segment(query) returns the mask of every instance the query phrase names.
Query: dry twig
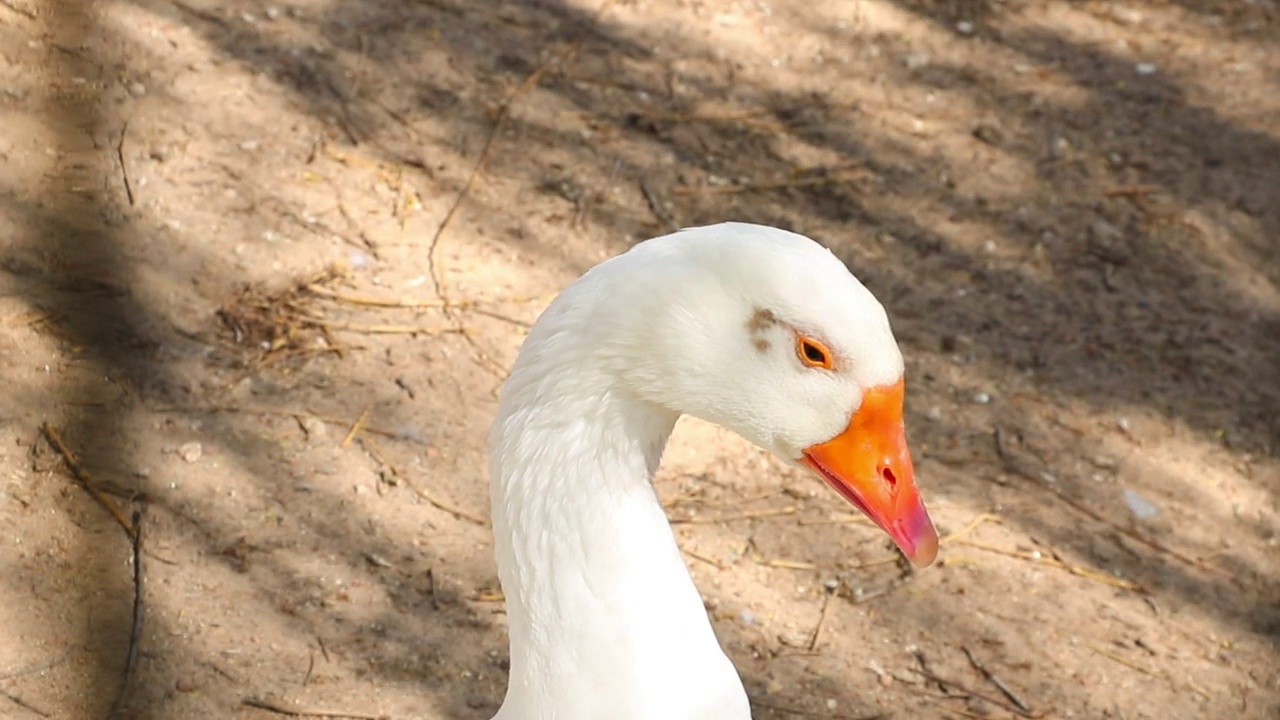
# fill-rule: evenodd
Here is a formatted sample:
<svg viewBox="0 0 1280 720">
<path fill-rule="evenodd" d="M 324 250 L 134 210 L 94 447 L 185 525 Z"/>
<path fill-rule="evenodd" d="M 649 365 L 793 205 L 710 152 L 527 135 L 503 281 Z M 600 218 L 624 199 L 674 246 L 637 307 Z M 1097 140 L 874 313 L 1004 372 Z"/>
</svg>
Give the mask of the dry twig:
<svg viewBox="0 0 1280 720">
<path fill-rule="evenodd" d="M 0 673 L 0 681 L 13 679 L 42 672 L 58 665 L 67 660 L 70 655 L 70 649 L 61 656 L 51 661 L 39 665 L 8 672 Z"/>
<path fill-rule="evenodd" d="M 21 697 L 7 691 L 0 690 L 0 694 L 15 704 L 35 714 L 45 718 L 50 718 L 52 715 L 34 706 Z"/>
<path fill-rule="evenodd" d="M 109 717 L 121 717 L 125 710 L 124 703 L 136 669 L 141 639 L 144 613 L 143 596 L 143 584 L 141 511 L 134 511 L 131 521 L 126 519 L 120 509 L 104 494 L 65 443 L 60 434 L 53 426 L 46 422 L 41 425 L 41 431 L 49 442 L 61 456 L 69 472 L 80 484 L 112 517 L 124 531 L 131 542 L 134 571 L 134 592 L 133 617 L 125 669 L 120 688 L 113 702 Z M 23 703 L 19 703 L 35 712 L 40 712 Z M 21 701 L 10 696 L 15 703 Z"/>
<path fill-rule="evenodd" d="M 375 307 L 417 309 L 438 309 L 451 308 L 456 309 L 471 308 L 481 304 L 526 303 L 548 301 L 554 296 L 542 295 L 520 296 L 511 298 L 450 300 L 439 299 L 433 300 L 392 299 L 330 290 L 318 284 L 309 284 L 303 287 L 309 293 L 328 299 L 351 304 Z"/>
<path fill-rule="evenodd" d="M 412 482 L 381 454 L 376 445 L 371 438 L 361 437 L 359 440 L 362 446 L 374 460 L 384 467 L 400 482 L 410 488 L 413 492 L 433 506 L 452 515 L 456 518 L 468 521 L 482 527 L 487 527 L 488 523 L 483 518 L 438 500 Z"/>
<path fill-rule="evenodd" d="M 348 447 L 353 439 L 361 432 L 367 420 L 372 408 L 367 406 L 366 408 L 352 425 L 349 431 L 340 443 L 339 447 L 344 448 Z"/>
<path fill-rule="evenodd" d="M 700 554 L 694 551 L 685 548 L 681 548 L 681 551 L 685 554 L 695 559 L 713 566 L 721 570 L 727 569 L 727 566 L 709 557 Z"/>
<path fill-rule="evenodd" d="M 832 718 L 838 720 L 886 720 L 891 716 L 883 713 L 858 716 L 828 711 L 812 711 L 774 704 L 766 701 L 752 698 L 749 703 L 755 707 L 771 710 L 776 712 L 794 716 L 824 718 Z"/>
<path fill-rule="evenodd" d="M 767 567 L 781 569 L 806 571 L 816 569 L 816 564 L 809 562 L 780 559 L 761 560 L 757 563 Z"/>
<path fill-rule="evenodd" d="M 77 458 L 66 445 L 56 428 L 46 422 L 41 425 L 41 430 L 50 443 L 62 457 L 66 466 L 71 474 L 90 495 L 107 511 L 131 539 L 134 535 L 135 529 L 125 517 L 121 511 L 100 489 L 83 467 Z"/>
<path fill-rule="evenodd" d="M 738 184 L 714 185 L 682 185 L 674 188 L 673 193 L 677 195 L 729 194 L 815 186 L 845 184 L 860 179 L 862 172 L 854 175 L 832 174 L 809 175 L 779 180 Z"/>
<path fill-rule="evenodd" d="M 142 523 L 142 512 L 138 509 L 131 515 L 133 531 L 131 535 L 134 578 L 134 592 L 133 615 L 125 669 L 121 685 L 108 717 L 112 718 L 123 717 L 128 709 L 124 703 L 136 672 L 142 637 L 144 618 L 144 581 L 142 557 L 142 542 L 143 538 Z"/>
<path fill-rule="evenodd" d="M 35 11 L 28 9 L 8 0 L 0 0 L 0 5 L 5 7 L 16 13 L 24 16 L 31 20 L 37 20 L 38 17 Z"/>
<path fill-rule="evenodd" d="M 646 180 L 640 179 L 639 184 L 648 206 L 655 217 L 669 230 L 673 232 L 679 229 L 679 226 L 657 194 L 651 186 Z"/>
<path fill-rule="evenodd" d="M 794 506 L 784 508 L 749 512 L 736 515 L 711 518 L 692 517 L 686 518 L 674 518 L 669 521 L 673 524 L 715 524 L 746 520 L 760 519 L 792 515 L 798 511 Z"/>
<path fill-rule="evenodd" d="M 810 652 L 815 651 L 820 639 L 821 633 L 827 618 L 830 602 L 835 592 L 829 591 L 824 592 L 824 597 L 819 618 L 811 634 L 807 647 Z"/>
<path fill-rule="evenodd" d="M 968 659 L 971 665 L 1002 692 L 1006 697 L 1025 713 L 1031 713 L 1031 708 L 1022 699 L 997 676 L 978 661 L 974 654 L 965 646 L 961 646 L 961 649 Z"/>
<path fill-rule="evenodd" d="M 446 317 L 453 321 L 449 300 L 439 273 L 436 257 L 441 239 L 480 175 L 485 168 L 498 138 L 509 117 L 517 99 L 537 86 L 545 75 L 556 65 L 567 66 L 577 54 L 586 39 L 585 34 L 571 42 L 562 50 L 537 67 L 528 77 L 507 96 L 500 108 L 475 164 L 430 240 L 427 253 L 428 269 L 435 294 L 444 302 L 443 311 Z M 505 379 L 507 370 L 489 356 L 470 333 L 460 328 L 459 333 L 475 353 L 482 366 L 499 378 Z M 605 0 L 593 18 L 598 21 L 612 5 L 615 0 Z"/>
<path fill-rule="evenodd" d="M 955 681 L 941 677 L 926 669 L 913 668 L 910 670 L 942 686 L 949 687 L 962 693 L 987 702 L 1026 718 L 1041 718 L 1044 713 L 1034 713 L 1020 708 L 1001 699 L 972 689 Z"/>
<path fill-rule="evenodd" d="M 1135 582 L 1113 576 L 1104 572 L 1077 565 L 1071 564 L 1050 556 L 1040 553 L 1009 550 L 1000 547 L 966 539 L 959 539 L 957 543 L 978 549 L 1014 558 L 1058 568 L 1080 577 L 1104 584 L 1144 594 L 1149 593 L 1144 587 Z"/>
<path fill-rule="evenodd" d="M 584 36 L 576 39 L 559 52 L 541 64 L 518 86 L 503 101 L 475 164 L 464 183 L 429 242 L 427 255 L 429 271 L 434 291 L 442 300 L 446 298 L 437 269 L 436 256 L 440 241 L 463 202 L 469 194 L 480 174 L 484 171 L 497 139 L 511 114 L 515 101 L 538 85 L 547 72 L 557 65 L 565 66 L 575 58 L 585 40 Z M 594 16 L 597 20 L 610 8 L 615 0 L 606 0 Z"/>
<path fill-rule="evenodd" d="M 252 697 L 246 697 L 241 700 L 244 705 L 288 716 L 297 717 L 346 718 L 352 720 L 389 720 L 390 716 L 382 714 L 378 715 L 346 711 L 302 707 L 298 708 L 287 707 L 282 703 L 272 699 Z"/>
<path fill-rule="evenodd" d="M 123 147 L 128 127 L 127 119 L 122 125 L 116 148 L 116 153 L 120 168 L 124 187 L 129 205 L 134 207 L 135 203 L 135 198 L 128 171 Z"/>
<path fill-rule="evenodd" d="M 995 432 L 995 449 L 1007 468 L 1018 476 L 1030 481 L 1033 486 L 1051 494 L 1074 510 L 1097 522 L 1158 552 L 1165 554 L 1191 566 L 1214 573 L 1229 579 L 1238 586 L 1242 581 L 1230 573 L 1197 560 L 1147 537 L 1130 528 L 1110 520 L 1091 508 L 1071 498 L 1059 489 L 1054 487 L 1009 452 L 1005 445 L 1003 429 L 997 428 Z"/>
<path fill-rule="evenodd" d="M 309 323 L 326 329 L 367 334 L 395 334 L 436 336 L 447 334 L 467 334 L 466 328 L 458 326 L 444 326 L 426 327 L 411 325 L 379 324 L 362 324 L 331 320 L 308 314 L 304 319 Z"/>
<path fill-rule="evenodd" d="M 352 421 L 339 417 L 315 413 L 308 410 L 299 411 L 273 408 L 229 406 L 164 406 L 155 408 L 151 411 L 158 413 L 192 413 L 197 412 L 254 414 L 275 417 L 291 418 L 296 420 L 305 417 L 311 417 L 328 424 L 348 427 L 352 426 Z M 363 432 L 393 439 L 406 439 L 403 433 L 366 425 L 361 428 Z"/>
</svg>

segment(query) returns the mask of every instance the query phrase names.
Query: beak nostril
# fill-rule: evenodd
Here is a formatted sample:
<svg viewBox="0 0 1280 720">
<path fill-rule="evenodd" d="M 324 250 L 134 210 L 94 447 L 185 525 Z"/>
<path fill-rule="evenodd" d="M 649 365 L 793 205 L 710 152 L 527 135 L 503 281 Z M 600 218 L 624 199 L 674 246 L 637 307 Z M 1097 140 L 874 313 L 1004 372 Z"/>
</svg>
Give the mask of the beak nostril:
<svg viewBox="0 0 1280 720">
<path fill-rule="evenodd" d="M 887 467 L 880 467 L 880 475 L 888 486 L 891 492 L 896 489 L 897 480 L 892 470 Z"/>
</svg>

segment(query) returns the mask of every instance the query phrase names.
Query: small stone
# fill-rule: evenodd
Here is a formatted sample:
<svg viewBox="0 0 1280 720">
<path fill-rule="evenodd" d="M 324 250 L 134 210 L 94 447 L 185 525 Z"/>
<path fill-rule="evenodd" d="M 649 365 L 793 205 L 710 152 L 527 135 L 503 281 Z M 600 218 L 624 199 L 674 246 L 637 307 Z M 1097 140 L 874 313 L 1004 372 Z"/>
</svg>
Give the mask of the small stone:
<svg viewBox="0 0 1280 720">
<path fill-rule="evenodd" d="M 309 441 L 318 441 L 324 439 L 327 434 L 327 426 L 323 421 L 314 417 L 308 416 L 300 419 L 299 422 L 301 428 Z"/>
<path fill-rule="evenodd" d="M 1004 141 L 1004 133 L 998 124 L 993 121 L 982 121 L 970 132 L 975 138 L 991 146 L 998 146 Z"/>
<path fill-rule="evenodd" d="M 904 65 L 909 69 L 913 70 L 922 68 L 928 65 L 930 61 L 929 55 L 922 53 L 914 53 L 906 55 L 903 61 Z"/>
<path fill-rule="evenodd" d="M 240 143 L 238 147 L 243 151 L 248 152 L 253 152 L 259 149 L 260 143 L 255 140 L 248 140 Z"/>
<path fill-rule="evenodd" d="M 186 463 L 195 463 L 203 456 L 203 448 L 201 443 L 194 441 L 182 444 L 178 449 L 177 453 Z"/>
<path fill-rule="evenodd" d="M 1134 516 L 1141 520 L 1151 519 L 1160 513 L 1160 508 L 1154 503 L 1136 491 L 1126 488 L 1122 492 L 1123 497 L 1129 509 Z"/>
<path fill-rule="evenodd" d="M 147 88 L 143 83 L 134 81 L 128 85 L 128 90 L 131 95 L 138 96 L 144 96 L 147 92 Z"/>
<path fill-rule="evenodd" d="M 934 421 L 940 421 L 943 415 L 941 409 L 938 407 L 934 406 L 927 411 L 926 416 L 929 420 Z"/>
<path fill-rule="evenodd" d="M 197 691 L 201 688 L 196 682 L 188 678 L 180 678 L 175 683 L 175 688 L 178 692 L 185 693 L 192 693 Z"/>
<path fill-rule="evenodd" d="M 365 556 L 366 561 L 372 566 L 380 568 L 391 568 L 392 564 L 387 560 L 381 556 L 373 553 L 366 553 Z"/>
<path fill-rule="evenodd" d="M 992 398 L 990 394 L 986 392 L 977 392 L 973 397 L 973 402 L 977 404 L 986 404 L 990 403 Z"/>
<path fill-rule="evenodd" d="M 1140 75 L 1151 75 L 1157 72 L 1157 66 L 1151 63 L 1144 62 L 1135 64 L 1135 71 Z"/>
<path fill-rule="evenodd" d="M 963 36 L 969 36 L 974 34 L 975 30 L 975 26 L 973 22 L 965 20 L 955 23 L 955 28 L 958 33 Z"/>
</svg>

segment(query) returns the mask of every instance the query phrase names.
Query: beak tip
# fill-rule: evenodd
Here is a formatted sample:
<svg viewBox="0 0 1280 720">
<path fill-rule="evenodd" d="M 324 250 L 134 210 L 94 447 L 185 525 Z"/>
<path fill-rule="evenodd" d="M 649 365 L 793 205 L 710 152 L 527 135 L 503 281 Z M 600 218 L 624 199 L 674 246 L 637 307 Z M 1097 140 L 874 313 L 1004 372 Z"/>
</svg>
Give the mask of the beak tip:
<svg viewBox="0 0 1280 720">
<path fill-rule="evenodd" d="M 926 535 L 916 538 L 914 550 L 908 557 L 914 567 L 920 569 L 924 568 L 932 564 L 938 555 L 938 537 L 930 524 L 929 531 Z"/>
<path fill-rule="evenodd" d="M 896 538 L 904 552 L 915 568 L 923 568 L 932 564 L 937 557 L 939 544 L 937 532 L 922 502 L 918 502 L 911 510 L 899 527 L 901 534 Z"/>
</svg>

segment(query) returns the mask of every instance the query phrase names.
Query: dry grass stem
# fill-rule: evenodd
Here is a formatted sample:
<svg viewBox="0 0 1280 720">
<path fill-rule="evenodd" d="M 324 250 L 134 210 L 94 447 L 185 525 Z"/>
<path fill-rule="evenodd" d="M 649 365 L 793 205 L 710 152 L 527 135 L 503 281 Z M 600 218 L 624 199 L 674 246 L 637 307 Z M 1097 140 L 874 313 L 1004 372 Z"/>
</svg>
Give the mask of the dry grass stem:
<svg viewBox="0 0 1280 720">
<path fill-rule="evenodd" d="M 728 566 L 720 562 L 691 550 L 685 548 L 681 548 L 681 551 L 685 554 L 695 559 L 713 566 L 720 570 L 724 570 L 728 569 Z"/>
<path fill-rule="evenodd" d="M 672 192 L 679 196 L 717 194 L 729 194 L 826 185 L 845 184 L 865 177 L 865 172 L 847 175 L 830 175 L 810 176 L 781 180 L 742 184 L 710 185 L 683 185 L 673 188 Z"/>
<path fill-rule="evenodd" d="M 738 515 L 724 516 L 712 518 L 691 517 L 685 518 L 671 518 L 671 524 L 715 524 L 739 521 L 772 518 L 793 515 L 798 511 L 794 506 L 785 508 L 743 513 Z"/>
<path fill-rule="evenodd" d="M 366 408 L 351 426 L 349 431 L 340 443 L 339 447 L 344 448 L 348 447 L 353 439 L 361 432 L 368 418 L 372 408 L 367 406 Z"/>
<path fill-rule="evenodd" d="M 113 518 L 129 537 L 133 538 L 136 530 L 124 516 L 121 510 L 100 489 L 65 443 L 56 428 L 47 423 L 41 424 L 41 430 L 50 443 L 62 457 L 66 466 L 71 474 L 80 484 Z"/>
<path fill-rule="evenodd" d="M 1138 583 L 1113 576 L 1104 572 L 1064 562 L 1053 557 L 1039 553 L 1011 550 L 967 539 L 960 539 L 956 542 L 973 548 L 1035 563 L 1058 568 L 1077 576 L 1096 582 L 1139 593 L 1146 594 L 1147 590 Z"/>
<path fill-rule="evenodd" d="M 960 648 L 968 659 L 971 665 L 977 670 L 1023 712 L 1030 713 L 1031 709 L 1003 680 L 987 668 L 984 664 L 980 663 L 974 654 L 965 645 Z"/>
<path fill-rule="evenodd" d="M 352 720 L 390 720 L 390 716 L 382 714 L 370 714 L 346 711 L 301 707 L 288 707 L 283 702 L 268 698 L 246 697 L 241 702 L 246 706 L 293 717 L 342 718 Z"/>
<path fill-rule="evenodd" d="M 371 438 L 363 437 L 360 440 L 361 445 L 372 458 L 396 478 L 400 482 L 410 488 L 413 492 L 436 508 L 452 515 L 456 518 L 470 522 L 481 527 L 488 527 L 488 522 L 480 517 L 437 499 L 419 487 L 389 461 L 385 458 Z"/>
<path fill-rule="evenodd" d="M 467 330 L 460 326 L 441 326 L 425 327 L 413 325 L 379 324 L 364 324 L 330 320 L 309 314 L 304 320 L 317 326 L 332 330 L 369 334 L 399 334 L 435 336 L 447 334 L 466 334 Z"/>
<path fill-rule="evenodd" d="M 312 412 L 308 410 L 292 410 L 251 406 L 211 405 L 213 406 L 168 406 L 155 408 L 151 411 L 158 413 L 210 413 L 253 414 L 274 417 L 297 419 L 311 417 L 328 424 L 349 428 L 353 426 L 353 421 L 335 416 Z M 365 425 L 360 428 L 363 433 L 377 435 L 391 439 L 404 440 L 404 435 L 398 432 L 372 426 Z"/>
<path fill-rule="evenodd" d="M 820 639 L 821 633 L 826 621 L 831 600 L 835 592 L 828 591 L 823 593 L 823 600 L 819 617 L 811 634 L 807 647 L 810 652 L 815 651 Z"/>
<path fill-rule="evenodd" d="M 520 296 L 509 298 L 449 300 L 440 299 L 430 300 L 404 299 L 400 300 L 353 293 L 346 293 L 327 289 L 319 284 L 307 284 L 305 290 L 314 295 L 339 302 L 372 307 L 414 309 L 467 309 L 486 304 L 491 305 L 534 303 L 550 301 L 555 295 L 536 295 Z"/>
<path fill-rule="evenodd" d="M 768 567 L 780 569 L 807 571 L 817 569 L 814 563 L 802 561 L 795 561 L 783 559 L 770 559 L 766 560 L 758 561 L 758 564 Z"/>
</svg>

